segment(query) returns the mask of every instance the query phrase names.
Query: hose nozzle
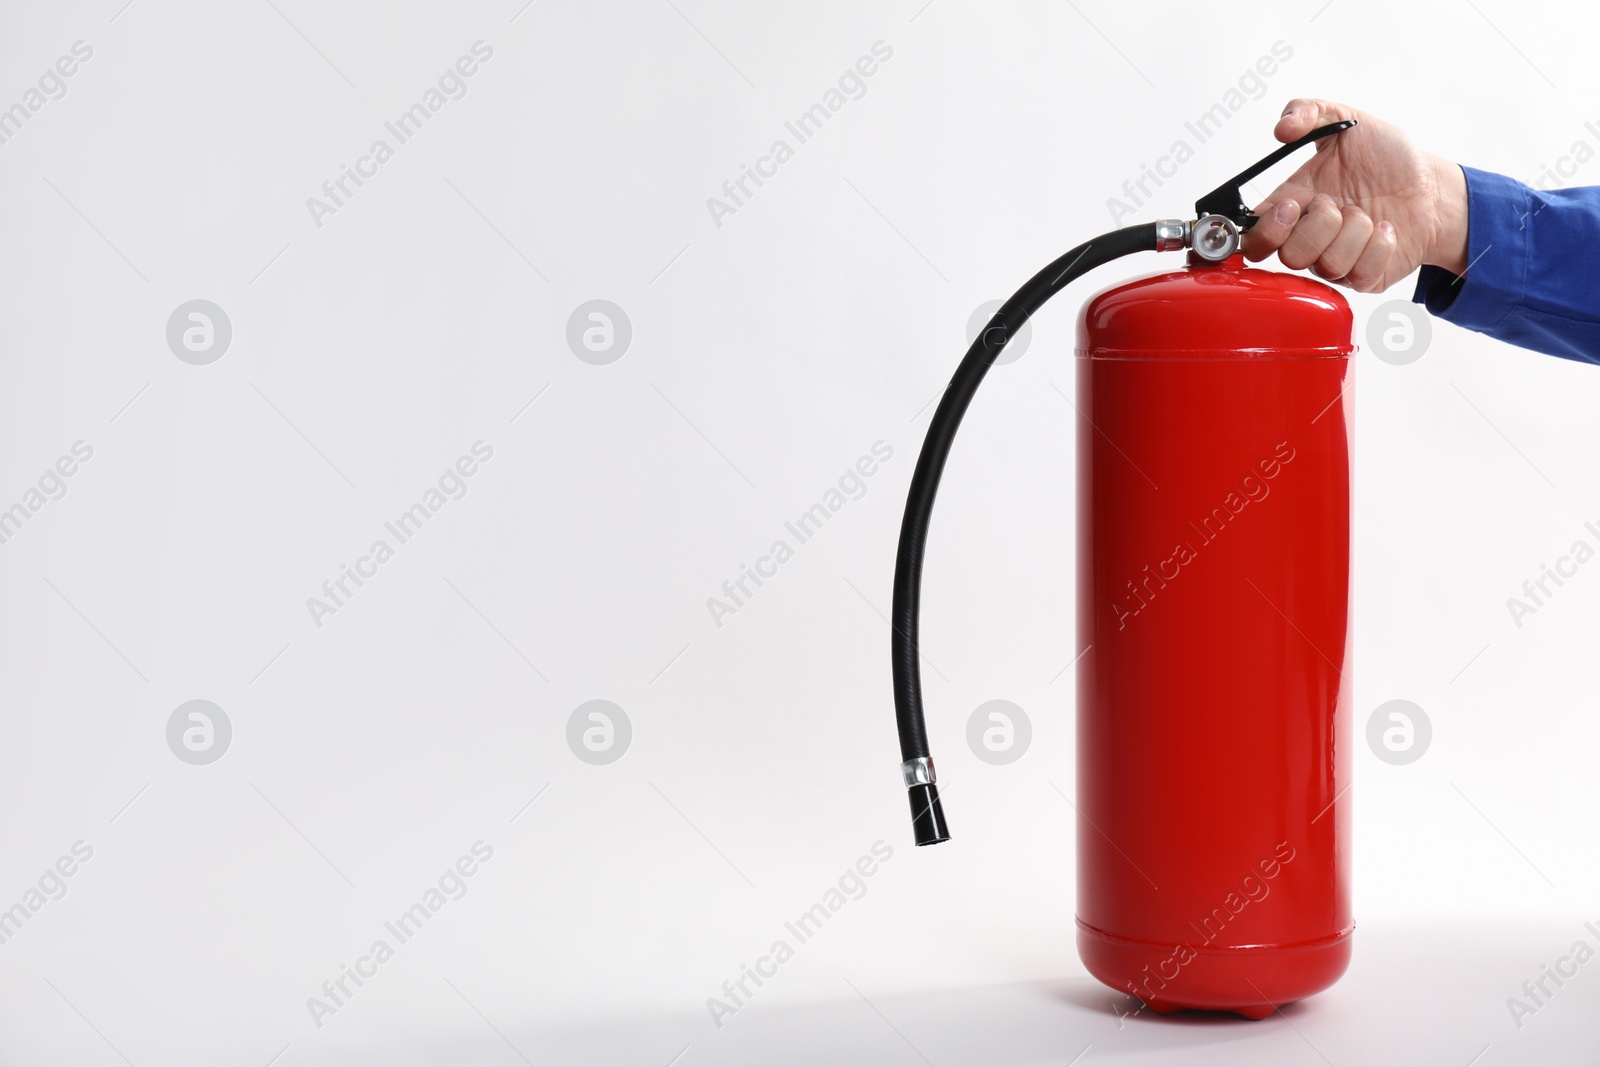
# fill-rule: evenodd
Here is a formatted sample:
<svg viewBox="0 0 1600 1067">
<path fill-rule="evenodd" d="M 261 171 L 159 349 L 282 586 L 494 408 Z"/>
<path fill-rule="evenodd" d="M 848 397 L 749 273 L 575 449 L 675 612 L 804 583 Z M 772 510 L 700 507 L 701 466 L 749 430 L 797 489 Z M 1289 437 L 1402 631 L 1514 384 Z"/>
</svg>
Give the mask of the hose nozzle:
<svg viewBox="0 0 1600 1067">
<path fill-rule="evenodd" d="M 908 792 L 912 814 L 915 845 L 920 846 L 941 843 L 949 840 L 949 833 L 936 785 L 929 783 L 912 787 Z"/>
<path fill-rule="evenodd" d="M 903 781 L 907 789 L 912 813 L 915 842 L 919 846 L 939 843 L 949 840 L 949 834 L 937 788 L 935 771 L 930 757 L 916 757 L 903 762 L 900 769 Z"/>
</svg>

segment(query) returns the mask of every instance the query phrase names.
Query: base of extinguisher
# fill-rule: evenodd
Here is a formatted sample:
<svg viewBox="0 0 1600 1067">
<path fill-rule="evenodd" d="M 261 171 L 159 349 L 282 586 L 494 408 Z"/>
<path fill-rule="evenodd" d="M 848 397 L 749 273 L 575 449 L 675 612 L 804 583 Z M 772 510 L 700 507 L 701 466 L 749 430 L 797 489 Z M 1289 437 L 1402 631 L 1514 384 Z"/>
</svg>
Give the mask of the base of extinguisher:
<svg viewBox="0 0 1600 1067">
<path fill-rule="evenodd" d="M 1087 970 L 1107 986 L 1139 998 L 1153 1012 L 1164 1015 L 1184 1010 L 1226 1011 L 1252 1019 L 1263 1019 L 1285 1005 L 1328 989 L 1346 970 L 1350 961 L 1353 926 L 1326 938 L 1294 944 L 1196 947 L 1186 942 L 1157 943 L 1114 936 L 1078 920 L 1078 952 Z"/>
<path fill-rule="evenodd" d="M 1239 1015 L 1254 1022 L 1264 1019 L 1288 1003 L 1276 1004 L 1265 1003 L 1257 1005 L 1247 1005 L 1218 1009 L 1200 1009 L 1156 999 L 1143 1001 L 1145 1007 L 1155 1014 L 1170 1015 L 1184 1011 L 1197 1010 L 1214 1010 Z"/>
</svg>

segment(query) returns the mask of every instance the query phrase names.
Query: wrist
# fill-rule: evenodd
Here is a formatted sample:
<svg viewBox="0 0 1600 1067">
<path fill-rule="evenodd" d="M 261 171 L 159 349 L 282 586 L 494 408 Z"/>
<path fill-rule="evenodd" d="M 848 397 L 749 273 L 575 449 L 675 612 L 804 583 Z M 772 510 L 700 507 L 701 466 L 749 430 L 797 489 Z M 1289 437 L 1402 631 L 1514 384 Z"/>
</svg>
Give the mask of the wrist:
<svg viewBox="0 0 1600 1067">
<path fill-rule="evenodd" d="M 1468 195 L 1464 173 L 1459 165 L 1433 155 L 1430 159 L 1434 173 L 1436 226 L 1432 241 L 1422 260 L 1424 264 L 1437 266 L 1459 276 L 1464 274 L 1468 266 Z"/>
</svg>

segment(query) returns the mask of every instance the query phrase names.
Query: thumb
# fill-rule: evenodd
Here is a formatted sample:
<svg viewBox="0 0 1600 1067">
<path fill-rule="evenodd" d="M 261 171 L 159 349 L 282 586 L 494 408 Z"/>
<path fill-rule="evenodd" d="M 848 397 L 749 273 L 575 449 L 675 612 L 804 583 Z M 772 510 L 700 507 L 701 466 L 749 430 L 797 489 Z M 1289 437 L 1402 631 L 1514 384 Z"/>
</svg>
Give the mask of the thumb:
<svg viewBox="0 0 1600 1067">
<path fill-rule="evenodd" d="M 1317 128 L 1334 122 L 1359 118 L 1360 113 L 1354 107 L 1314 98 L 1297 98 L 1289 101 L 1275 127 L 1274 135 L 1280 142 L 1287 143 L 1297 140 Z"/>
</svg>

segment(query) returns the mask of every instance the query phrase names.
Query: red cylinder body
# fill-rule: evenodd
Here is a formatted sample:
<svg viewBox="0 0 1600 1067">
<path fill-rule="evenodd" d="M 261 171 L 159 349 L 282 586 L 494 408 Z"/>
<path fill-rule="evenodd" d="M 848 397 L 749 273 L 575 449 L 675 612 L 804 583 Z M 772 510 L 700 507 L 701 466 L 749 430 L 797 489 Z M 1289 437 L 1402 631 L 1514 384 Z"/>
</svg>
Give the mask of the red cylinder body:
<svg viewBox="0 0 1600 1067">
<path fill-rule="evenodd" d="M 1101 292 L 1086 305 L 1078 331 L 1078 647 L 1091 646 L 1078 665 L 1078 944 L 1085 965 L 1098 979 L 1162 1012 L 1190 1008 L 1232 1011 L 1254 1018 L 1332 985 L 1348 966 L 1352 921 L 1349 890 L 1351 765 L 1349 593 L 1352 314 L 1340 293 L 1310 278 L 1246 268 L 1239 257 L 1141 279 Z"/>
</svg>

